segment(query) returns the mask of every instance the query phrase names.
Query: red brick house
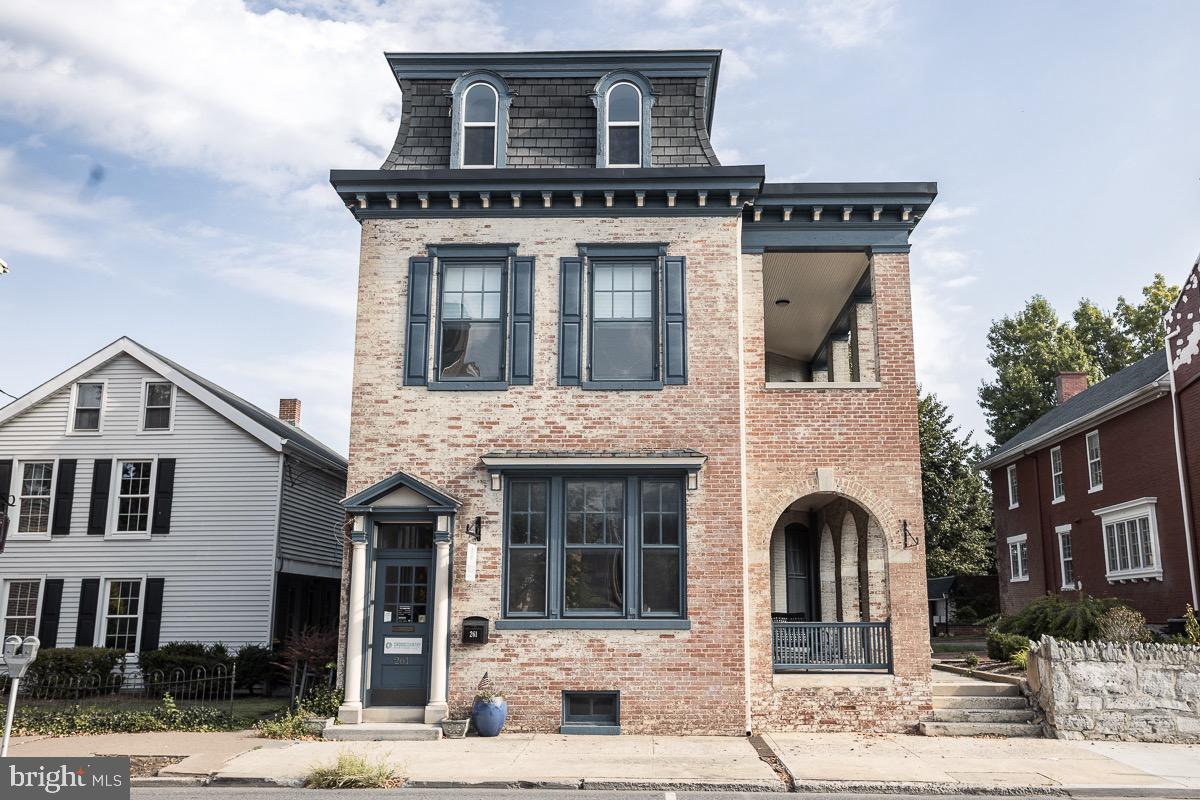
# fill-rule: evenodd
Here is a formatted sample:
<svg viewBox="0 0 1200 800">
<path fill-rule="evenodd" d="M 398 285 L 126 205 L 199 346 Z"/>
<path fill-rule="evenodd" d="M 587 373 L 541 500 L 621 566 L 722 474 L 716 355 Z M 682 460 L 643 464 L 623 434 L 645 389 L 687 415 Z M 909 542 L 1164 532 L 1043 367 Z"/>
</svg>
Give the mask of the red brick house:
<svg viewBox="0 0 1200 800">
<path fill-rule="evenodd" d="M 1090 595 L 1122 598 L 1139 609 L 1152 624 L 1162 625 L 1182 615 L 1187 603 L 1196 604 L 1196 561 L 1191 529 L 1181 498 L 1181 482 L 1175 432 L 1175 407 L 1165 351 L 1158 351 L 1089 388 L 1083 373 L 1064 373 L 1058 379 L 1058 405 L 994 451 L 979 466 L 991 473 L 1002 612 L 1012 614 L 1043 594 L 1082 591 Z M 1193 409 L 1192 423 L 1200 434 L 1200 393 L 1183 395 Z"/>
<path fill-rule="evenodd" d="M 468 703 L 484 670 L 509 694 L 510 729 L 535 731 L 741 734 L 753 729 L 903 730 L 932 707 L 907 238 L 937 193 L 933 183 L 769 183 L 762 165 L 721 165 L 709 139 L 721 53 L 706 51 L 387 54 L 405 101 L 396 144 L 379 170 L 333 171 L 330 181 L 362 229 L 347 511 L 354 519 L 345 572 L 343 723 L 434 723 Z"/>
</svg>

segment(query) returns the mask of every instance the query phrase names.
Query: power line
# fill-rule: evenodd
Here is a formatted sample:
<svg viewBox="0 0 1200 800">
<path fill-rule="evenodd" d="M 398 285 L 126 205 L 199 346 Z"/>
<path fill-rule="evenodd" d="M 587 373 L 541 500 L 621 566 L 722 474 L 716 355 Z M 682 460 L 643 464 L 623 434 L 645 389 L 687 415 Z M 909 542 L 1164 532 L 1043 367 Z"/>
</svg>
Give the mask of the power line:
<svg viewBox="0 0 1200 800">
<path fill-rule="evenodd" d="M 13 399 L 18 399 L 18 396 L 12 394 L 2 389 L 0 389 L 0 394 L 2 394 L 7 396 Z"/>
</svg>

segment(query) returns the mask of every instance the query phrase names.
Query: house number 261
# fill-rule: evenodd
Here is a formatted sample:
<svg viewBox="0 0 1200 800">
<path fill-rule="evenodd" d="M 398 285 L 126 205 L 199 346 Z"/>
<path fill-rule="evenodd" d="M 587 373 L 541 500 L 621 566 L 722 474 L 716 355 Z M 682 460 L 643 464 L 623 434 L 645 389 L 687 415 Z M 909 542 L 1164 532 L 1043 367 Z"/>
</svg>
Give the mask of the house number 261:
<svg viewBox="0 0 1200 800">
<path fill-rule="evenodd" d="M 409 664 L 409 659 L 405 657 L 395 656 L 392 663 L 395 665 L 405 665 Z"/>
</svg>

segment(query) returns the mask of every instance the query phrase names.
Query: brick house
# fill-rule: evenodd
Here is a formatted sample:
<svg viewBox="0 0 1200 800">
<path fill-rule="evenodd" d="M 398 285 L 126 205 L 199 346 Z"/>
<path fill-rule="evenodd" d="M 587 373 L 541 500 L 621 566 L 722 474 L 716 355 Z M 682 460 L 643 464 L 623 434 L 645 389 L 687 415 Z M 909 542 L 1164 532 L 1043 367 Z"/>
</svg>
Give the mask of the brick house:
<svg viewBox="0 0 1200 800">
<path fill-rule="evenodd" d="M 348 507 L 354 523 L 346 558 L 343 722 L 436 721 L 467 704 L 485 670 L 509 694 L 511 730 L 739 734 L 752 730 L 903 730 L 931 706 L 907 237 L 936 195 L 935 183 L 768 183 L 762 166 L 721 166 L 709 140 L 720 51 L 613 52 L 387 54 L 404 99 L 399 135 L 381 170 L 333 171 L 330 181 L 362 228 Z"/>
<path fill-rule="evenodd" d="M 1181 498 L 1171 384 L 1165 351 L 1158 351 L 1089 388 L 1084 373 L 1064 373 L 1058 377 L 1057 406 L 993 452 L 979 466 L 991 474 L 1002 612 L 1012 614 L 1043 594 L 1084 592 L 1090 595 L 1121 598 L 1140 610 L 1150 623 L 1161 625 L 1183 614 L 1186 603 L 1196 603 L 1195 562 Z"/>
</svg>

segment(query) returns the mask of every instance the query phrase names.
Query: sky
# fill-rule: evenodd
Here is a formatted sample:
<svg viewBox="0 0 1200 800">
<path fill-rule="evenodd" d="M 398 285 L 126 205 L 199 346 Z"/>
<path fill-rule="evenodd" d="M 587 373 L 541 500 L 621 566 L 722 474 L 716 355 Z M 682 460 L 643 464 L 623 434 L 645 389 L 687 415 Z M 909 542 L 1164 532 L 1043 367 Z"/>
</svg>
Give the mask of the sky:
<svg viewBox="0 0 1200 800">
<path fill-rule="evenodd" d="M 587 2 L 372 2 L 365 0 L 91 2 L 10 0 L 0 6 L 0 254 L 12 271 L 0 278 L 0 390 L 18 396 L 124 334 L 272 411 L 281 396 L 303 399 L 303 427 L 344 453 L 347 447 L 359 228 L 328 185 L 328 169 L 377 169 L 394 138 L 403 102 L 382 51 L 668 48 L 721 48 L 723 55 L 712 138 L 723 164 L 764 164 L 772 181 L 938 181 L 939 197 L 913 234 L 911 258 L 918 381 L 948 403 L 963 428 L 987 443 L 976 391 L 989 374 L 985 336 L 991 320 L 1016 312 L 1031 294 L 1042 293 L 1066 316 L 1083 295 L 1110 309 L 1161 272 L 1178 284 L 1200 250 L 1200 67 L 1195 51 L 1200 2 L 1026 2 L 650 0 Z"/>
</svg>

